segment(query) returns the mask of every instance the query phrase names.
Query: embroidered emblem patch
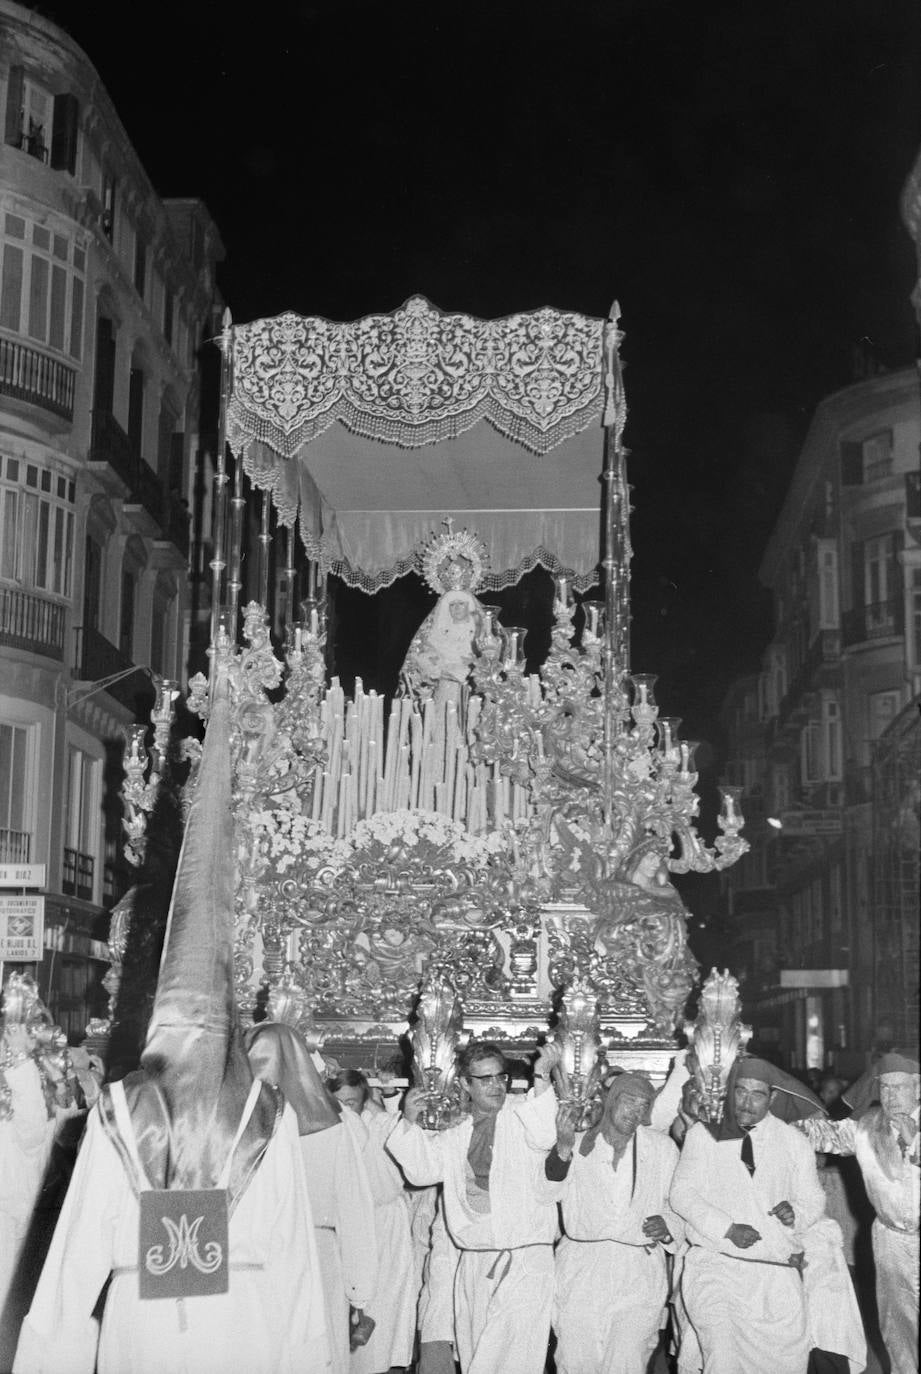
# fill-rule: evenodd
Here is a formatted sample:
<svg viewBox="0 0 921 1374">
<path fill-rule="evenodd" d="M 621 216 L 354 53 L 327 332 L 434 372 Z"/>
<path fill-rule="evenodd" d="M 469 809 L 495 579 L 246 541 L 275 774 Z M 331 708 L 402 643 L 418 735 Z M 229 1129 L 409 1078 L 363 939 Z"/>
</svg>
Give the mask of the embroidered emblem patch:
<svg viewBox="0 0 921 1374">
<path fill-rule="evenodd" d="M 228 1249 L 228 1195 L 225 1189 L 202 1190 L 147 1190 L 141 1192 L 138 1265 L 140 1283 L 139 1294 L 141 1300 L 206 1296 L 227 1293 L 229 1285 Z"/>
</svg>

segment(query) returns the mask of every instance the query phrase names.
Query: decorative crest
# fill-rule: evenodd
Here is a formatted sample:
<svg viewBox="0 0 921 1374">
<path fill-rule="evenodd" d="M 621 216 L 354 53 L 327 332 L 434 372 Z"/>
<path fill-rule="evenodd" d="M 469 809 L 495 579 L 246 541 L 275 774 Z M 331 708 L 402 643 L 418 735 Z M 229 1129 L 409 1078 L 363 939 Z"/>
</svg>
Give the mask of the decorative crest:
<svg viewBox="0 0 921 1374">
<path fill-rule="evenodd" d="M 473 593 L 480 586 L 489 567 L 489 555 L 486 547 L 477 535 L 467 530 L 453 531 L 453 519 L 448 517 L 443 520 L 444 530 L 441 534 L 434 534 L 421 547 L 417 555 L 420 574 L 432 590 L 441 595 L 450 590 L 463 589 Z"/>
<path fill-rule="evenodd" d="M 692 1071 L 698 1099 L 696 1109 L 699 1119 L 718 1124 L 722 1119 L 730 1071 L 735 1060 L 745 1049 L 752 1034 L 751 1028 L 740 1021 L 741 1007 L 737 980 L 726 971 L 720 973 L 713 967 L 701 990 L 698 1015 L 694 1023 L 686 1025 L 685 1031 L 691 1041 L 686 1062 Z"/>
</svg>

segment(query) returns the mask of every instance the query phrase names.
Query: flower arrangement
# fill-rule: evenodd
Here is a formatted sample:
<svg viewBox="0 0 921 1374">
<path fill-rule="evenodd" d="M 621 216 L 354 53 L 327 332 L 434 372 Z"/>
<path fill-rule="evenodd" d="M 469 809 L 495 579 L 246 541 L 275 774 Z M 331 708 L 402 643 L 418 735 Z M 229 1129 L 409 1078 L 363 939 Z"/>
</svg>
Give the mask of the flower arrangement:
<svg viewBox="0 0 921 1374">
<path fill-rule="evenodd" d="M 311 873 L 321 868 L 339 870 L 360 856 L 371 862 L 378 858 L 385 862 L 400 854 L 420 862 L 464 865 L 476 869 L 486 869 L 494 857 L 508 853 L 510 839 L 502 828 L 482 835 L 471 834 L 462 824 L 440 813 L 408 809 L 380 812 L 359 821 L 346 836 L 336 839 L 325 830 L 321 823 L 302 814 L 292 805 L 283 804 L 254 814 L 250 825 L 265 857 L 280 876 L 302 865 Z"/>
</svg>

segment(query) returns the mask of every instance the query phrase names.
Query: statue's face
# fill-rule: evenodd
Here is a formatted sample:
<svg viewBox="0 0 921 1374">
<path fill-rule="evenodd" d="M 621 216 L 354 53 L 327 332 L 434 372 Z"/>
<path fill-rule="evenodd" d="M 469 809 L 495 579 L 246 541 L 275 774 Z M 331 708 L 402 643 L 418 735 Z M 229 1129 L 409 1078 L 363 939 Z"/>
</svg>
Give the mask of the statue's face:
<svg viewBox="0 0 921 1374">
<path fill-rule="evenodd" d="M 458 598 L 448 603 L 449 614 L 453 622 L 460 623 L 467 621 L 470 617 L 470 611 L 467 603 L 464 599 Z"/>
</svg>

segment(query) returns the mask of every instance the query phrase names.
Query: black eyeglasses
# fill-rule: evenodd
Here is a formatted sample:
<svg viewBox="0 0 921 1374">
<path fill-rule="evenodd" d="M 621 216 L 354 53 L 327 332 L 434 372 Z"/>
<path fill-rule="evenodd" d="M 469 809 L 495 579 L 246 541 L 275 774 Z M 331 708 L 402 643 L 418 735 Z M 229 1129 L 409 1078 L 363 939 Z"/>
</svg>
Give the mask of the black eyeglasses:
<svg viewBox="0 0 921 1374">
<path fill-rule="evenodd" d="M 505 1071 L 493 1074 L 478 1074 L 468 1073 L 467 1078 L 485 1083 L 489 1082 L 504 1083 L 508 1081 L 508 1075 Z"/>
</svg>

